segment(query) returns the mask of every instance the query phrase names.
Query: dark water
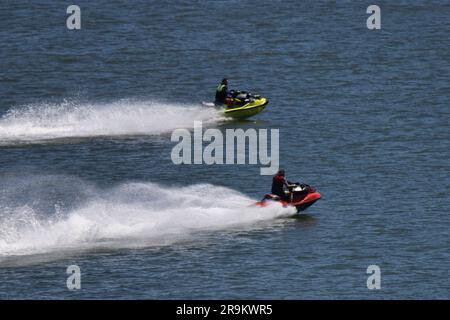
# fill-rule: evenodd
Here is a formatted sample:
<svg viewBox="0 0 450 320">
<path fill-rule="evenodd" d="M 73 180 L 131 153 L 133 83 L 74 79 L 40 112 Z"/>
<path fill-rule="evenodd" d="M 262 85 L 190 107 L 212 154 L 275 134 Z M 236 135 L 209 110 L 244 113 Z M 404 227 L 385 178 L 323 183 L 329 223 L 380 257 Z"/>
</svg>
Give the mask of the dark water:
<svg viewBox="0 0 450 320">
<path fill-rule="evenodd" d="M 0 27 L 0 298 L 312 298 L 413 299 L 449 298 L 449 255 L 450 132 L 449 122 L 450 64 L 450 4 L 445 1 L 377 1 L 382 11 L 382 30 L 371 31 L 366 28 L 366 8 L 373 2 L 355 1 L 96 1 L 76 1 L 82 12 L 82 30 L 69 32 L 65 25 L 66 5 L 48 1 L 16 1 L 1 5 Z M 271 177 L 259 175 L 259 165 L 174 165 L 170 159 L 172 129 L 192 128 L 194 120 L 203 120 L 211 128 L 280 129 L 280 162 L 291 178 L 315 184 L 324 198 L 298 219 L 285 218 L 280 210 L 257 211 L 243 206 L 268 191 Z M 266 111 L 247 122 L 226 121 L 197 102 L 210 100 L 218 81 L 226 75 L 233 86 L 258 92 L 271 99 Z M 82 290 L 70 292 L 66 287 L 66 267 L 74 263 L 82 269 Z M 373 263 L 381 268 L 381 290 L 368 290 L 366 268 Z"/>
</svg>

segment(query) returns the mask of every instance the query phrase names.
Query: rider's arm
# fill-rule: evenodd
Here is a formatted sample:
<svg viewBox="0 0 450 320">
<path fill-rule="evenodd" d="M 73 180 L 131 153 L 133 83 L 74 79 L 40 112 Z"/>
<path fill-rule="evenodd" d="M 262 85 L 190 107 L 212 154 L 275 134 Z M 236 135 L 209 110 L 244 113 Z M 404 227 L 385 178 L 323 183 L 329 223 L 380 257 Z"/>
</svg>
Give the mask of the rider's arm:
<svg viewBox="0 0 450 320">
<path fill-rule="evenodd" d="M 285 179 L 284 184 L 285 182 L 286 187 L 294 187 L 298 184 L 297 183 L 293 182 L 291 182 Z"/>
</svg>

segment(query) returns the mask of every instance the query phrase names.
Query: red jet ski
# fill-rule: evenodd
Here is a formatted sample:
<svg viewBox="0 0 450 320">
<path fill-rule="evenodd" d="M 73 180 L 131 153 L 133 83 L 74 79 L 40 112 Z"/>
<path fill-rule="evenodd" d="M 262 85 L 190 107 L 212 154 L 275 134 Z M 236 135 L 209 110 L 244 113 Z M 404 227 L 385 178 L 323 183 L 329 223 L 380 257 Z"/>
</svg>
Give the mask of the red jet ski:
<svg viewBox="0 0 450 320">
<path fill-rule="evenodd" d="M 288 191 L 286 191 L 286 195 L 285 199 L 282 199 L 278 196 L 273 194 L 266 194 L 262 200 L 255 204 L 259 206 L 264 207 L 270 204 L 270 202 L 280 202 L 284 207 L 293 206 L 297 209 L 297 212 L 303 211 L 320 199 L 321 197 L 320 193 L 313 187 L 309 185 L 296 183 L 290 186 Z"/>
</svg>

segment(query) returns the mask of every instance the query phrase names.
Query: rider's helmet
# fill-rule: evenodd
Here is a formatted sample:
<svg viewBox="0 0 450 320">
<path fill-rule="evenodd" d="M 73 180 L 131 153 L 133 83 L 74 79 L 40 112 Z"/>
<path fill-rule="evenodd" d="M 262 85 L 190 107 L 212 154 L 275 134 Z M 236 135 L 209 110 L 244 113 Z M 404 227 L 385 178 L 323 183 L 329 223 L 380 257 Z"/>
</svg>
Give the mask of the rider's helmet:
<svg viewBox="0 0 450 320">
<path fill-rule="evenodd" d="M 277 173 L 277 175 L 284 176 L 285 176 L 285 170 L 283 169 L 279 169 Z"/>
<path fill-rule="evenodd" d="M 224 85 L 228 85 L 228 79 L 227 78 L 223 78 L 221 84 Z"/>
</svg>

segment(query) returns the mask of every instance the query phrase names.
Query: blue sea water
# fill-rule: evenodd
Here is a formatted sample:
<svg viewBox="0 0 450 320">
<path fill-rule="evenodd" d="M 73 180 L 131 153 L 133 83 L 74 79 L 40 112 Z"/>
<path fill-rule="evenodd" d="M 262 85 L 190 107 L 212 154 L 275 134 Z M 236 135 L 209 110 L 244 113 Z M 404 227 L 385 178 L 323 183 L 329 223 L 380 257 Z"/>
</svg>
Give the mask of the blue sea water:
<svg viewBox="0 0 450 320">
<path fill-rule="evenodd" d="M 381 30 L 366 29 L 368 1 L 110 1 L 75 1 L 81 8 L 81 30 L 66 29 L 66 4 L 49 0 L 2 2 L 0 25 L 0 299 L 264 299 L 449 299 L 450 107 L 450 3 L 446 1 L 376 1 L 381 9 Z M 313 184 L 324 197 L 299 218 L 288 218 L 282 207 L 259 210 L 247 206 L 270 190 L 271 177 L 260 175 L 260 165 L 175 165 L 171 160 L 171 132 L 178 128 L 192 128 L 196 119 L 211 128 L 280 129 L 280 162 L 290 178 Z M 219 80 L 229 76 L 231 87 L 257 92 L 271 99 L 265 111 L 247 121 L 226 121 L 220 113 L 199 104 L 211 100 Z M 74 291 L 66 289 L 67 266 L 80 266 L 82 289 Z M 367 266 L 378 265 L 381 271 L 381 290 L 367 290 Z"/>
</svg>

